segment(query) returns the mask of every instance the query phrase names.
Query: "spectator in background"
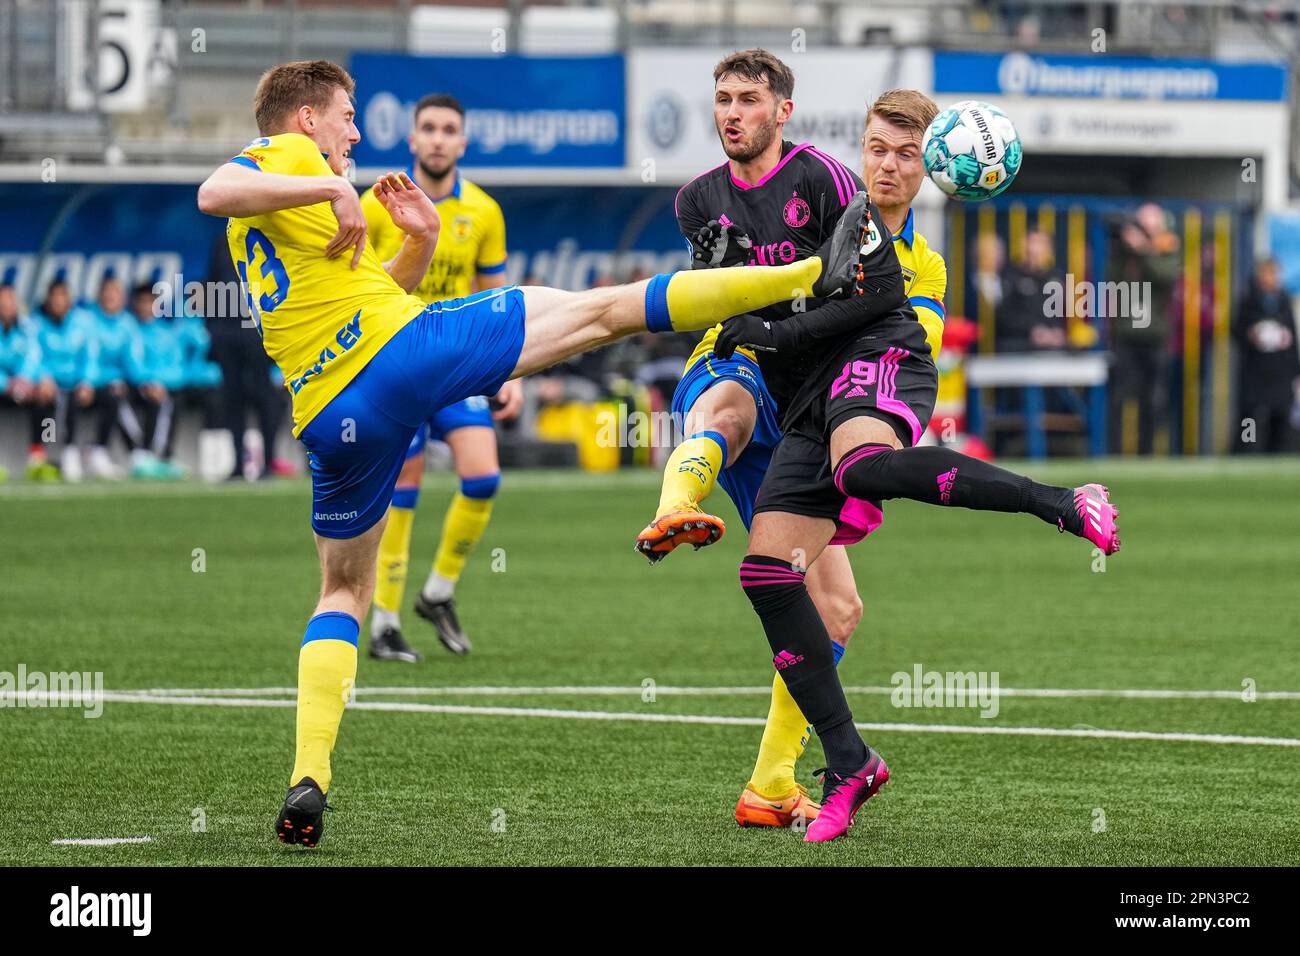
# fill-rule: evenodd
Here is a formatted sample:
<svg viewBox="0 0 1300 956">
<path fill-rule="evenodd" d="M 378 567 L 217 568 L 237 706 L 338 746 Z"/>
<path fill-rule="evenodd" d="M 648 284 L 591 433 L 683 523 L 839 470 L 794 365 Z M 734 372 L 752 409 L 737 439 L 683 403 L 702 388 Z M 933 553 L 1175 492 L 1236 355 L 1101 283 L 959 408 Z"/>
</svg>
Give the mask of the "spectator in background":
<svg viewBox="0 0 1300 956">
<path fill-rule="evenodd" d="M 141 445 L 132 452 L 132 477 L 146 479 L 176 479 L 184 476 L 183 468 L 171 461 L 176 395 L 184 385 L 184 356 L 179 335 L 171 320 L 157 317 L 155 307 L 156 298 L 148 282 L 135 287 L 132 292 L 131 310 L 138 327 L 138 340 L 128 357 L 128 376 L 131 387 L 130 400 L 141 429 Z"/>
<path fill-rule="evenodd" d="M 1239 400 L 1241 427 L 1238 436 L 1240 451 L 1282 452 L 1294 449 L 1296 434 L 1290 422 L 1291 411 L 1300 401 L 1300 356 L 1296 342 L 1296 324 L 1289 295 L 1282 286 L 1279 263 L 1268 257 L 1258 263 L 1253 281 L 1238 306 L 1231 329 L 1241 353 Z"/>
<path fill-rule="evenodd" d="M 1000 303 L 996 311 L 996 343 L 998 352 L 1020 352 L 1067 348 L 1067 336 L 1064 315 L 1049 316 L 1048 283 L 1062 281 L 1062 277 L 1053 267 L 1054 254 L 1050 238 L 1042 231 L 1034 230 L 1025 235 L 1025 255 L 1021 262 L 1011 264 L 1003 271 L 1000 286 Z"/>
<path fill-rule="evenodd" d="M 39 347 L 33 327 L 21 314 L 19 301 L 13 285 L 0 283 L 0 403 L 28 407 L 31 427 L 27 467 L 28 477 L 33 480 L 53 480 L 59 477 L 58 469 L 47 461 L 42 435 L 44 422 L 53 417 L 53 407 L 57 392 L 52 378 L 41 370 Z"/>
<path fill-rule="evenodd" d="M 132 353 L 140 347 L 138 323 L 126 308 L 126 297 L 121 280 L 108 275 L 102 281 L 96 303 L 76 309 L 68 320 L 86 326 L 89 346 L 88 364 L 85 376 L 93 390 L 91 405 L 98 416 L 94 440 L 86 455 L 85 468 L 95 477 L 109 479 L 121 478 L 121 474 L 109 455 L 108 446 L 115 431 L 119 431 L 134 459 L 143 446 L 143 432 L 131 404 L 130 362 Z"/>
<path fill-rule="evenodd" d="M 1000 237 L 990 232 L 977 237 L 975 248 L 975 269 L 973 275 L 973 280 L 978 302 L 977 316 L 982 316 L 986 310 L 992 310 L 995 320 L 1005 294 L 1004 279 L 1005 246 Z"/>
<path fill-rule="evenodd" d="M 1134 217 L 1120 222 L 1110 242 L 1111 254 L 1104 279 L 1109 282 L 1137 283 L 1143 307 L 1132 315 L 1111 317 L 1114 358 L 1110 384 L 1111 410 L 1111 449 L 1123 450 L 1124 407 L 1130 402 L 1137 404 L 1137 451 L 1141 454 L 1152 453 L 1156 431 L 1169 427 L 1170 350 L 1171 336 L 1170 302 L 1182 270 L 1179 238 L 1170 230 L 1168 213 L 1156 203 L 1146 203 L 1139 207 Z"/>
<path fill-rule="evenodd" d="M 62 448 L 58 465 L 65 480 L 78 481 L 83 475 L 77 443 L 79 420 L 95 399 L 95 390 L 89 377 L 91 342 L 86 325 L 80 321 L 73 321 L 71 316 L 72 300 L 67 284 L 61 279 L 54 279 L 48 287 L 41 307 L 33 317 L 32 326 L 39 351 L 42 373 L 50 377 L 55 387 L 53 405 L 39 409 L 54 419 L 53 441 Z M 40 437 L 43 441 L 47 437 L 42 427 Z"/>
<path fill-rule="evenodd" d="M 283 390 L 276 387 L 271 378 L 273 364 L 262 347 L 260 335 L 252 320 L 239 315 L 205 315 L 204 319 L 210 337 L 212 358 L 220 368 L 222 422 L 232 436 L 235 464 L 229 479 L 245 477 L 270 478 L 276 436 L 285 414 Z M 239 302 L 245 300 L 224 233 L 219 234 L 211 250 L 208 273 L 209 283 L 235 283 L 240 290 Z M 264 463 L 260 469 L 247 459 L 244 441 L 247 413 L 251 409 L 255 412 L 263 444 Z"/>
</svg>

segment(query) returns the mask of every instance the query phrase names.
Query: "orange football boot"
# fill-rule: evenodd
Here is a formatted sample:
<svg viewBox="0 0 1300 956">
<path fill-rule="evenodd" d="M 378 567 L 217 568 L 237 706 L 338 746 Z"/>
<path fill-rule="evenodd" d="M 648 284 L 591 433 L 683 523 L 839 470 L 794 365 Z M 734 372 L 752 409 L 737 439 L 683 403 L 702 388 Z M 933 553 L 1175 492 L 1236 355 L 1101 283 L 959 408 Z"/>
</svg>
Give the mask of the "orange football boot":
<svg viewBox="0 0 1300 956">
<path fill-rule="evenodd" d="M 748 783 L 738 800 L 735 810 L 735 818 L 742 827 L 771 827 L 790 828 L 800 816 L 806 824 L 816 819 L 820 811 L 820 805 L 812 799 L 802 785 L 796 784 L 795 790 L 779 799 L 771 800 L 759 794 Z"/>
<path fill-rule="evenodd" d="M 678 510 L 655 518 L 638 536 L 635 548 L 654 564 L 680 545 L 691 543 L 697 550 L 719 540 L 725 532 L 725 523 L 718 517 L 698 511 Z"/>
</svg>

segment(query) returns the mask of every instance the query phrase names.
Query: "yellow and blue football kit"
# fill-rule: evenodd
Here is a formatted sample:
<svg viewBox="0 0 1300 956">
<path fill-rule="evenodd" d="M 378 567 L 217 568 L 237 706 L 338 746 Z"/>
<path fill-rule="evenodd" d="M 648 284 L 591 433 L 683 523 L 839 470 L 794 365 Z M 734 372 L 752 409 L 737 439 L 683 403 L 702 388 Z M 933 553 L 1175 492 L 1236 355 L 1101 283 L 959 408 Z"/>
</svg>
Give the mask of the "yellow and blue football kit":
<svg viewBox="0 0 1300 956">
<path fill-rule="evenodd" d="M 434 412 L 471 396 L 497 392 L 516 365 L 525 338 L 523 293 L 513 286 L 428 304 L 401 289 L 386 271 L 374 245 L 368 244 L 355 271 L 347 254 L 331 260 L 323 252 L 339 227 L 328 202 L 230 220 L 227 239 L 268 355 L 279 364 L 293 399 L 294 434 L 306 444 L 313 481 L 313 529 L 323 537 L 354 538 L 383 518 L 410 441 Z M 314 142 L 302 134 L 288 133 L 257 139 L 231 161 L 264 172 L 314 176 L 333 174 Z"/>
</svg>

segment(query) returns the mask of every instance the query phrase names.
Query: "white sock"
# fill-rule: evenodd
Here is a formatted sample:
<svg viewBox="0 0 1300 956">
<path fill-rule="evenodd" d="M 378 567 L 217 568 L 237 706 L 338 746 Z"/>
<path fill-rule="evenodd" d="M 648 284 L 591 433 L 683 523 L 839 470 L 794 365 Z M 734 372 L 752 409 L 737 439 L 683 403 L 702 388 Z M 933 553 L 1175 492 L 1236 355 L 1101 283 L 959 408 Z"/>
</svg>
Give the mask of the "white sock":
<svg viewBox="0 0 1300 956">
<path fill-rule="evenodd" d="M 400 619 L 399 612 L 386 610 L 376 606 L 372 609 L 371 626 L 371 635 L 376 636 L 389 627 L 400 631 Z"/>
<path fill-rule="evenodd" d="M 431 603 L 442 603 L 452 598 L 456 582 L 439 575 L 435 572 L 431 572 L 422 589 L 422 593 L 425 599 Z"/>
</svg>

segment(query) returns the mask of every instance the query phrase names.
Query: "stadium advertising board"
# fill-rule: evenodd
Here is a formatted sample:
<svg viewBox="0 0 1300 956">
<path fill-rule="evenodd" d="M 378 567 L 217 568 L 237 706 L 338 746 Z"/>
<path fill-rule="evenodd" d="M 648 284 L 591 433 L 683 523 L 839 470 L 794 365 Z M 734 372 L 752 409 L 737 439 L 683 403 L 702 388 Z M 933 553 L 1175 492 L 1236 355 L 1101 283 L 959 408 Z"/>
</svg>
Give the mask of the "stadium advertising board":
<svg viewBox="0 0 1300 956">
<path fill-rule="evenodd" d="M 934 88 L 937 93 L 997 94 L 1006 96 L 1104 98 L 1108 99 L 1284 101 L 1287 94 L 1287 73 L 1283 66 L 1266 63 L 1226 63 L 1207 60 L 1104 56 L 938 51 L 934 53 Z"/>
<path fill-rule="evenodd" d="M 358 121 L 363 137 L 353 156 L 361 167 L 405 167 L 411 160 L 406 140 L 415 103 L 429 92 L 451 92 L 465 105 L 469 146 L 463 163 L 471 167 L 622 167 L 625 162 L 625 89 L 623 56 L 616 55 L 584 57 L 536 57 L 517 55 L 459 57 L 356 53 L 350 60 L 359 93 Z"/>
</svg>

